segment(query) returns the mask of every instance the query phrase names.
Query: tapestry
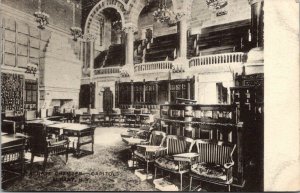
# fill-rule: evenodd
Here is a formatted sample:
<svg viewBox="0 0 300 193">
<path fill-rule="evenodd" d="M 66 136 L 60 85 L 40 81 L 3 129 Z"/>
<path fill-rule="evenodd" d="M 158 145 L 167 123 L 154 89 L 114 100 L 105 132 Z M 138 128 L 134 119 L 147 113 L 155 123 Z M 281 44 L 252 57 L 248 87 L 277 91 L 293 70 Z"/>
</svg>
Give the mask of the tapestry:
<svg viewBox="0 0 300 193">
<path fill-rule="evenodd" d="M 5 73 L 1 73 L 1 102 L 2 112 L 5 112 L 6 110 L 13 111 L 17 114 L 19 115 L 23 114 L 23 91 L 24 79 L 24 75 L 13 74 Z"/>
</svg>

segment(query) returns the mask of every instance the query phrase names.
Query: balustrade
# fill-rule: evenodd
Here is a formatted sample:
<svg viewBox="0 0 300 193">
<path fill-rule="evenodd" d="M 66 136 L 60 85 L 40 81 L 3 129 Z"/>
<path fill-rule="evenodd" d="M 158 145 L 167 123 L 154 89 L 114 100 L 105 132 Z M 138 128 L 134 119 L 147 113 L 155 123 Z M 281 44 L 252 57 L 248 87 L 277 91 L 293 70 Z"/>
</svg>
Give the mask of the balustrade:
<svg viewBox="0 0 300 193">
<path fill-rule="evenodd" d="M 246 54 L 242 52 L 236 52 L 234 53 L 230 53 L 218 54 L 203 56 L 191 58 L 189 63 L 189 67 L 199 66 L 206 65 L 224 64 L 235 63 L 241 63 L 245 62 L 246 56 Z"/>
<path fill-rule="evenodd" d="M 241 63 L 245 62 L 246 58 L 246 53 L 238 52 L 234 52 L 236 53 L 227 53 L 211 55 L 196 57 L 193 58 L 189 60 L 189 67 L 191 68 L 197 66 L 206 66 L 211 65 L 226 64 L 237 63 Z M 156 72 L 172 70 L 174 66 L 173 61 L 160 61 L 158 62 L 150 62 L 138 64 L 134 65 L 134 72 L 137 73 L 153 71 L 158 71 Z M 107 67 L 105 68 L 99 68 L 94 70 L 94 75 L 99 75 L 116 74 L 120 73 L 120 71 L 121 67 Z"/>
<path fill-rule="evenodd" d="M 99 68 L 94 70 L 94 75 L 100 75 L 115 74 L 119 74 L 120 72 L 120 67 L 107 67 L 105 68 Z"/>
<path fill-rule="evenodd" d="M 135 65 L 134 70 L 136 72 L 150 71 L 157 70 L 171 70 L 173 66 L 173 63 L 169 61 L 163 61 L 159 62 L 152 62 L 139 64 Z"/>
</svg>

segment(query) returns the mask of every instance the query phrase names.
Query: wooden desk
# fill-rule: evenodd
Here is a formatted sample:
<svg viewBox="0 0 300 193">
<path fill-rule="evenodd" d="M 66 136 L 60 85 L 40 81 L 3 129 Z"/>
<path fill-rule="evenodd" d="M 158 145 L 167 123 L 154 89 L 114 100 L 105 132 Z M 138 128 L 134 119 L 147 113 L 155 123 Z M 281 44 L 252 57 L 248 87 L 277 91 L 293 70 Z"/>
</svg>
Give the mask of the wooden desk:
<svg viewBox="0 0 300 193">
<path fill-rule="evenodd" d="M 2 185 L 18 178 L 22 178 L 24 173 L 24 157 L 25 141 L 23 137 L 18 137 L 14 134 L 4 134 L 2 135 L 1 136 L 1 151 L 2 181 Z M 21 166 L 21 171 L 18 171 L 18 166 Z"/>
<path fill-rule="evenodd" d="M 53 133 L 58 134 L 56 133 L 61 133 L 69 137 L 76 137 L 77 139 L 77 145 L 76 149 L 72 149 L 74 150 L 74 154 L 77 158 L 81 157 L 85 155 L 93 154 L 94 152 L 94 133 L 95 127 L 89 126 L 89 125 L 73 123 L 57 123 L 59 124 L 55 124 L 47 126 L 47 132 Z M 80 149 L 81 145 L 82 146 L 88 144 L 92 144 L 91 151 Z"/>
</svg>

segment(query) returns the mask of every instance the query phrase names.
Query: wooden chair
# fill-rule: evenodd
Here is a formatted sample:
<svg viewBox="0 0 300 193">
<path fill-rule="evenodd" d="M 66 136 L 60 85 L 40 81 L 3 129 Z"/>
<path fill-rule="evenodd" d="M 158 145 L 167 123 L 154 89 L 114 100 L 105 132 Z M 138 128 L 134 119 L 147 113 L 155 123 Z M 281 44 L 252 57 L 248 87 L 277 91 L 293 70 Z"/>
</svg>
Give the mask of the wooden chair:
<svg viewBox="0 0 300 193">
<path fill-rule="evenodd" d="M 133 152 L 133 160 L 136 160 L 138 164 L 139 162 L 140 161 L 147 164 L 146 165 L 146 172 L 148 176 L 149 170 L 149 163 L 154 163 L 155 159 L 159 155 L 161 151 L 165 151 L 166 149 L 167 148 L 163 147 L 165 141 L 166 135 L 167 134 L 161 131 L 152 131 L 148 142 L 143 142 L 143 145 L 137 145 L 137 149 Z"/>
<path fill-rule="evenodd" d="M 2 187 L 5 187 L 11 184 L 9 183 L 19 178 L 22 178 L 24 175 L 24 156 L 25 140 L 22 138 L 16 138 L 13 136 L 9 135 L 5 135 L 1 137 L 1 179 Z"/>
<path fill-rule="evenodd" d="M 189 171 L 189 163 L 187 162 L 180 161 L 174 160 L 174 159 L 173 155 L 178 154 L 191 152 L 192 148 L 194 144 L 194 140 L 190 138 L 177 136 L 173 135 L 168 135 L 166 138 L 166 146 L 167 148 L 163 155 L 155 160 L 155 172 L 154 179 L 156 178 L 157 170 L 158 168 L 162 170 L 168 171 L 172 173 L 179 174 L 180 176 L 180 190 L 182 190 L 183 174 L 188 173 Z"/>
<path fill-rule="evenodd" d="M 230 187 L 233 180 L 232 174 L 232 170 L 234 165 L 233 159 L 233 155 L 236 145 L 229 143 L 220 142 L 216 142 L 211 140 L 202 140 L 198 139 L 200 140 L 195 140 L 195 142 L 199 156 L 194 163 L 191 164 L 190 179 L 190 192 L 192 189 L 192 183 L 193 179 L 195 179 L 206 182 L 220 185 L 228 187 L 228 191 L 230 191 Z M 198 187 L 194 188 L 197 189 Z"/>
<path fill-rule="evenodd" d="M 86 124 L 90 125 L 91 124 L 91 120 L 92 116 L 89 114 L 83 114 L 79 116 L 79 123 L 82 124 Z"/>
<path fill-rule="evenodd" d="M 15 134 L 16 132 L 16 123 L 15 121 L 7 120 L 2 120 L 1 129 L 2 132 L 10 134 Z"/>
<path fill-rule="evenodd" d="M 97 126 L 101 125 L 102 126 L 105 120 L 105 116 L 104 113 L 100 113 L 96 114 L 92 114 L 92 122 L 91 120 L 92 124 L 93 125 Z"/>
<path fill-rule="evenodd" d="M 37 156 L 43 156 L 44 158 L 43 169 L 45 172 L 48 157 L 52 155 L 59 155 L 64 154 L 66 158 L 66 162 L 64 163 L 67 163 L 68 159 L 69 139 L 66 137 L 62 135 L 58 135 L 57 137 L 51 139 L 48 135 L 46 130 L 46 126 L 44 124 L 38 123 L 28 123 L 30 124 L 26 124 L 25 129 L 28 134 L 30 137 L 29 141 L 29 145 L 31 153 L 31 168 L 30 173 L 32 172 L 34 157 Z"/>
</svg>

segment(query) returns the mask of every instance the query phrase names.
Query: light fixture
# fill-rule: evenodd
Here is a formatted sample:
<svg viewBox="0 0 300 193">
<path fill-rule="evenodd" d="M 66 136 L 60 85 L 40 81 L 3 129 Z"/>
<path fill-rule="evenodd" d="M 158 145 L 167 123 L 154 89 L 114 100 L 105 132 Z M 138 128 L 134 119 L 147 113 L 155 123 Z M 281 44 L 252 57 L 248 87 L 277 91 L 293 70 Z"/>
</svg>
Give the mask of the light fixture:
<svg viewBox="0 0 300 193">
<path fill-rule="evenodd" d="M 38 28 L 43 29 L 45 29 L 45 27 L 48 23 L 49 25 L 49 15 L 43 11 L 41 11 L 41 4 L 42 6 L 41 0 L 38 0 L 38 11 L 35 12 L 34 15 L 36 19 L 36 21 L 38 24 Z"/>
<path fill-rule="evenodd" d="M 39 25 L 37 26 L 41 29 L 45 29 L 45 26 L 49 24 L 49 15 L 44 12 L 38 11 L 34 13 L 35 18 L 36 16 L 36 21 Z"/>
<path fill-rule="evenodd" d="M 158 9 L 153 13 L 154 21 L 162 23 L 166 23 L 170 25 L 173 25 L 181 19 L 184 15 L 184 13 L 176 13 L 167 7 L 167 3 L 165 2 L 168 0 L 159 0 L 159 2 Z M 148 3 L 149 5 L 149 2 Z"/>
<path fill-rule="evenodd" d="M 207 5 L 210 10 L 215 11 L 217 16 L 227 15 L 227 11 L 222 9 L 225 8 L 227 6 L 228 2 L 227 0 L 206 0 Z"/>
<path fill-rule="evenodd" d="M 76 27 L 76 7 L 75 3 L 72 3 L 73 7 L 73 13 L 72 17 L 73 15 L 72 21 L 73 19 L 73 26 L 70 28 L 71 32 L 72 37 L 73 35 L 73 40 L 76 41 L 77 41 L 78 38 L 82 37 L 82 29 L 80 27 Z M 70 2 L 69 0 L 68 3 Z"/>
<path fill-rule="evenodd" d="M 77 41 L 78 38 L 82 37 L 82 29 L 80 27 L 76 27 L 74 26 L 70 28 L 72 36 L 73 36 L 73 40 L 76 41 Z"/>
<path fill-rule="evenodd" d="M 159 5 L 157 10 L 155 12 L 154 10 L 153 17 L 154 15 L 154 20 L 161 23 L 166 23 L 170 21 L 171 16 L 172 12 L 171 10 L 167 8 L 166 1 L 167 0 L 159 0 Z"/>
<path fill-rule="evenodd" d="M 116 30 L 121 30 L 122 28 L 122 21 L 120 20 L 115 20 L 117 21 L 113 21 L 112 24 L 112 28 Z"/>
</svg>

